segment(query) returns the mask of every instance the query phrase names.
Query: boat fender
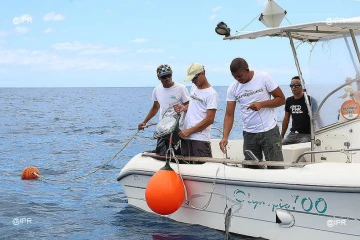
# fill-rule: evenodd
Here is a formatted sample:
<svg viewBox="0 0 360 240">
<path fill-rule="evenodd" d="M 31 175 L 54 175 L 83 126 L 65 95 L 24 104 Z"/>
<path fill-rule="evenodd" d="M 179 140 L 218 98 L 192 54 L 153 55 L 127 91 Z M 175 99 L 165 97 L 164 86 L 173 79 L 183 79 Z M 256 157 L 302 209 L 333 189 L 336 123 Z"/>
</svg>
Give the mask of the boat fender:
<svg viewBox="0 0 360 240">
<path fill-rule="evenodd" d="M 145 193 L 145 197 L 147 204 L 151 210 L 158 214 L 163 215 L 168 215 L 173 213 L 179 209 L 183 203 L 185 198 L 185 192 L 183 184 L 180 177 L 178 175 L 170 166 L 168 162 L 166 162 L 166 165 L 155 173 L 151 178 L 148 183 Z"/>
<path fill-rule="evenodd" d="M 275 210 L 276 218 L 276 223 L 280 225 L 282 227 L 291 227 L 295 224 L 295 220 L 293 215 L 288 211 L 281 209 L 277 209 Z"/>
</svg>

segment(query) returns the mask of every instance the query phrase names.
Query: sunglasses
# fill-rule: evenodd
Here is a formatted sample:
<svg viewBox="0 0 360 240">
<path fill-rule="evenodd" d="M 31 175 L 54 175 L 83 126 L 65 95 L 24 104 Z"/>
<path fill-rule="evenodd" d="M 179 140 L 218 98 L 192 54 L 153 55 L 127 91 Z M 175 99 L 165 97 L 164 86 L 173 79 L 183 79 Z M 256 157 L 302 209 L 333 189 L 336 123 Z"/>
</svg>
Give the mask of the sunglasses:
<svg viewBox="0 0 360 240">
<path fill-rule="evenodd" d="M 161 76 L 160 79 L 165 80 L 172 77 L 172 74 L 168 74 L 168 75 Z"/>
<path fill-rule="evenodd" d="M 296 87 L 294 88 L 300 88 L 301 86 L 301 84 L 292 84 L 288 85 L 290 86 L 290 88 Z"/>
<path fill-rule="evenodd" d="M 201 73 L 200 73 L 196 75 L 195 76 L 192 80 L 193 83 L 197 81 L 198 78 Z"/>
</svg>

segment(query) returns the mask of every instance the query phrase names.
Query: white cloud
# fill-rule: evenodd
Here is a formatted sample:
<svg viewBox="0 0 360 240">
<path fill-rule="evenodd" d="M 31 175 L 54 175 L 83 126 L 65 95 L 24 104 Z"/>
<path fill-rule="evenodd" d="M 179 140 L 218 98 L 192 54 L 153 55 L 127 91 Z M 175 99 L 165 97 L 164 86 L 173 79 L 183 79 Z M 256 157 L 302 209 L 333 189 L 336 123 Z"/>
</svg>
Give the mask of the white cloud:
<svg viewBox="0 0 360 240">
<path fill-rule="evenodd" d="M 14 31 L 16 33 L 21 34 L 25 34 L 29 32 L 31 30 L 29 28 L 23 27 L 19 27 L 19 26 L 15 28 Z"/>
<path fill-rule="evenodd" d="M 212 20 L 216 18 L 217 16 L 217 14 L 214 14 L 210 16 L 209 19 Z"/>
<path fill-rule="evenodd" d="M 175 57 L 174 56 L 170 56 L 169 59 L 175 59 Z"/>
<path fill-rule="evenodd" d="M 25 66 L 30 68 L 34 68 L 39 67 L 43 69 L 60 70 L 102 70 L 119 71 L 123 71 L 131 67 L 127 64 L 97 58 L 81 57 L 76 57 L 66 58 L 62 57 L 50 52 L 42 51 L 34 51 L 22 49 L 18 49 L 16 50 L 0 50 L 0 64 L 6 64 L 20 66 Z"/>
<path fill-rule="evenodd" d="M 149 41 L 147 39 L 143 38 L 137 38 L 131 41 L 133 43 L 143 43 Z"/>
<path fill-rule="evenodd" d="M 53 48 L 59 51 L 68 51 L 77 52 L 82 55 L 99 54 L 111 54 L 124 53 L 129 51 L 127 49 L 123 49 L 118 47 L 104 48 L 104 46 L 99 44 L 83 43 L 82 43 L 78 41 L 74 41 L 73 43 L 57 43 L 52 45 Z"/>
<path fill-rule="evenodd" d="M 116 47 L 112 47 L 114 48 L 95 49 L 89 49 L 81 51 L 80 50 L 80 54 L 84 55 L 89 54 L 111 54 L 124 53 L 129 51 L 127 49 L 123 49 Z"/>
<path fill-rule="evenodd" d="M 214 13 L 219 11 L 223 8 L 220 6 L 219 6 L 213 9 L 213 11 Z"/>
<path fill-rule="evenodd" d="M 106 12 L 107 13 L 109 14 L 113 12 L 112 11 L 111 9 L 107 9 Z"/>
<path fill-rule="evenodd" d="M 213 13 L 209 18 L 209 20 L 214 20 L 217 16 L 217 12 L 219 12 L 222 8 L 223 7 L 219 6 L 213 9 Z"/>
<path fill-rule="evenodd" d="M 44 22 L 45 21 L 60 21 L 64 20 L 65 16 L 64 18 L 64 15 L 60 14 L 56 14 L 55 12 L 51 12 L 47 14 L 43 17 Z"/>
<path fill-rule="evenodd" d="M 74 41 L 73 43 L 57 43 L 52 45 L 53 48 L 57 50 L 75 51 L 79 51 L 87 49 L 101 49 L 102 47 L 101 45 L 87 44 L 82 43 L 78 41 Z"/>
<path fill-rule="evenodd" d="M 140 49 L 135 52 L 140 53 L 157 53 L 164 52 L 164 50 L 162 49 Z"/>
<path fill-rule="evenodd" d="M 51 33 L 56 31 L 52 28 L 48 28 L 44 30 L 44 33 Z"/>
</svg>

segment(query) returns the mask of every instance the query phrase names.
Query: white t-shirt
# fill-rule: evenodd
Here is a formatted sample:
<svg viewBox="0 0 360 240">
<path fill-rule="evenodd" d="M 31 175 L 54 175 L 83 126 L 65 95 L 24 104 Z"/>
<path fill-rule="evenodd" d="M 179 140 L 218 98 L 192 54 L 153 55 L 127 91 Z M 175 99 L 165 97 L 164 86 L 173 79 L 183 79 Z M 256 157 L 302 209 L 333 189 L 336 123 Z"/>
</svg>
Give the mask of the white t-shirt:
<svg viewBox="0 0 360 240">
<path fill-rule="evenodd" d="M 217 109 L 218 103 L 218 93 L 211 87 L 204 89 L 198 89 L 194 84 L 190 91 L 190 97 L 191 97 L 188 108 L 184 123 L 184 129 L 188 129 L 196 125 L 202 121 L 206 117 L 206 113 L 208 109 Z M 207 128 L 200 132 L 194 133 L 190 135 L 185 139 L 204 141 L 210 141 L 211 135 L 210 137 L 211 124 Z"/>
<path fill-rule="evenodd" d="M 243 130 L 247 132 L 255 133 L 267 131 L 275 127 L 277 123 L 277 119 L 276 114 L 274 108 L 263 108 L 259 111 L 254 111 L 250 109 L 247 109 L 250 104 L 254 102 L 259 102 L 269 100 L 271 99 L 271 94 L 269 94 L 279 86 L 274 80 L 268 73 L 264 72 L 254 72 L 253 78 L 248 82 L 244 84 L 239 83 L 238 81 L 234 81 L 229 87 L 227 91 L 227 101 L 235 101 L 240 104 L 240 106 L 243 124 Z"/>
<path fill-rule="evenodd" d="M 171 116 L 175 114 L 176 114 L 174 110 L 173 105 L 178 104 L 182 104 L 189 101 L 190 97 L 187 89 L 184 85 L 174 82 L 173 86 L 169 88 L 164 88 L 162 84 L 159 85 L 154 88 L 152 95 L 152 100 L 154 101 L 158 101 L 160 105 L 160 111 L 159 120 L 166 116 Z"/>
</svg>

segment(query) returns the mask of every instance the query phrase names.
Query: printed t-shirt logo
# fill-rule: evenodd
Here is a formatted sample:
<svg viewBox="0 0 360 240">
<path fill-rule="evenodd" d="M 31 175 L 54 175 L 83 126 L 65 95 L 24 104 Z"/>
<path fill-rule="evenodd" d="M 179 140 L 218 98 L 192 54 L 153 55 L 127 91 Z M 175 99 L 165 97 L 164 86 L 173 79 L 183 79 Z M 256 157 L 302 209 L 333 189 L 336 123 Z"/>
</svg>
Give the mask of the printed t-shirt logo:
<svg viewBox="0 0 360 240">
<path fill-rule="evenodd" d="M 238 101 L 242 98 L 247 97 L 249 97 L 257 93 L 265 91 L 263 89 L 264 88 L 259 89 L 254 91 L 255 90 L 245 90 L 245 93 L 242 94 L 237 96 L 236 99 L 236 101 Z"/>
<path fill-rule="evenodd" d="M 304 112 L 301 110 L 301 105 L 294 105 L 290 106 L 292 114 L 299 114 Z"/>
</svg>

